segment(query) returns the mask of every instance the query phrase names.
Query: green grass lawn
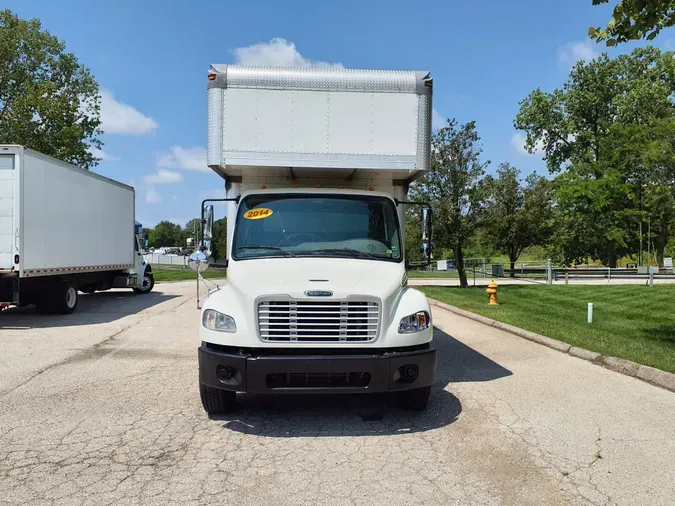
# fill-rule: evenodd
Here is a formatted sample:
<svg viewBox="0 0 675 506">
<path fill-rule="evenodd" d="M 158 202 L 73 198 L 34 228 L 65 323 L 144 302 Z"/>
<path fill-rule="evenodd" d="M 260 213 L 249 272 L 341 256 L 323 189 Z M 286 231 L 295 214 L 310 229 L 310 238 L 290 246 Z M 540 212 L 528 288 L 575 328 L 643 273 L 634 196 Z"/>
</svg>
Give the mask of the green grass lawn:
<svg viewBox="0 0 675 506">
<path fill-rule="evenodd" d="M 485 288 L 421 287 L 426 295 L 451 305 L 509 324 L 609 356 L 619 357 L 675 373 L 675 285 L 658 285 L 651 289 L 645 286 L 571 286 L 513 285 L 500 287 L 498 291 L 500 307 L 488 306 Z M 591 325 L 587 323 L 587 302 L 594 302 L 594 321 Z"/>
<path fill-rule="evenodd" d="M 156 282 L 161 283 L 161 282 L 176 281 L 195 280 L 197 276 L 195 272 L 190 269 L 178 270 L 154 268 L 152 272 Z M 225 270 L 208 270 L 202 274 L 203 278 L 211 279 L 216 278 L 225 278 Z"/>
</svg>

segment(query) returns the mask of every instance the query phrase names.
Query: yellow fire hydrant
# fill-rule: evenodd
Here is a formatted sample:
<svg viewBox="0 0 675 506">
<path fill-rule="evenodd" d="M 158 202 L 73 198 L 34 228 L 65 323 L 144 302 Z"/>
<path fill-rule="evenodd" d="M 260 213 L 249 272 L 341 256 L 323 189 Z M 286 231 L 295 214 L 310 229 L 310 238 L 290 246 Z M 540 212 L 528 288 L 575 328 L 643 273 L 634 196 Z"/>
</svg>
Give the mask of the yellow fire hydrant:
<svg viewBox="0 0 675 506">
<path fill-rule="evenodd" d="M 489 298 L 489 305 L 499 305 L 498 301 L 497 300 L 497 292 L 498 286 L 493 279 L 488 286 L 487 290 L 486 288 L 486 293 L 488 294 Z"/>
</svg>

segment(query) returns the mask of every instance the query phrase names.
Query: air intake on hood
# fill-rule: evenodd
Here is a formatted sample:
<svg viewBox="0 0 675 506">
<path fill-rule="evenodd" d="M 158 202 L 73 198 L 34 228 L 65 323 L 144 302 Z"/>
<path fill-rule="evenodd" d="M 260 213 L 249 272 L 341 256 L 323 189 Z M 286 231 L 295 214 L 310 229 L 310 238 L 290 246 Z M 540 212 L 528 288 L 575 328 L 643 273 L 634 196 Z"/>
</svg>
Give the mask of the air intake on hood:
<svg viewBox="0 0 675 506">
<path fill-rule="evenodd" d="M 356 301 L 351 300 L 345 301 L 286 300 L 264 301 L 258 303 L 258 326 L 260 338 L 266 341 L 340 342 L 367 342 L 376 339 L 379 327 L 379 303 L 372 301 Z"/>
</svg>

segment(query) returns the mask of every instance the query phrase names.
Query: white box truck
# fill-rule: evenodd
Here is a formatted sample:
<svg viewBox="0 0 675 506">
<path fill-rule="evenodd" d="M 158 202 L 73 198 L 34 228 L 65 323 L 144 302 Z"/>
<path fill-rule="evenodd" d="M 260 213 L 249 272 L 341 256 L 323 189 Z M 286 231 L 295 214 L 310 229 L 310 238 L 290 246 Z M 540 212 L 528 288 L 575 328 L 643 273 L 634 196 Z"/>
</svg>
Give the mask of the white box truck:
<svg viewBox="0 0 675 506">
<path fill-rule="evenodd" d="M 141 254 L 139 239 L 141 227 L 135 220 L 135 190 L 129 186 L 23 147 L 14 145 L 0 145 L 0 302 L 2 306 L 35 304 L 39 312 L 72 314 L 78 303 L 78 290 L 86 293 L 113 288 L 128 287 L 141 294 L 150 293 L 154 284 L 152 270 Z"/>
<path fill-rule="evenodd" d="M 208 74 L 208 165 L 225 180 L 227 229 L 227 285 L 209 292 L 202 309 L 198 355 L 201 402 L 209 414 L 226 413 L 233 408 L 237 392 L 266 393 L 350 393 L 395 392 L 406 408 L 425 409 L 435 377 L 436 351 L 431 345 L 433 332 L 429 304 L 423 293 L 408 287 L 404 243 L 404 205 L 410 182 L 430 165 L 432 81 L 427 72 L 334 69 L 330 68 L 277 68 L 213 65 Z M 202 202 L 203 232 L 202 250 L 208 255 L 212 236 L 213 204 Z M 422 239 L 431 245 L 431 210 L 423 205 Z"/>
</svg>

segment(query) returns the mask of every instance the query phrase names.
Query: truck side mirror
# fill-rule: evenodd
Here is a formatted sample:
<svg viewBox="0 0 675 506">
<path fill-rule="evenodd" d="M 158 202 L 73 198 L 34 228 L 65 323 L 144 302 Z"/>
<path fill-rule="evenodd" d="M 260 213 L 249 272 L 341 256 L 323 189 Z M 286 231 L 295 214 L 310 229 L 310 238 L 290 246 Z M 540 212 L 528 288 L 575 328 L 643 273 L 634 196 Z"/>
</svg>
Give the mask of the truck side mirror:
<svg viewBox="0 0 675 506">
<path fill-rule="evenodd" d="M 210 257 L 212 252 L 213 226 L 213 205 L 208 205 L 203 208 L 202 217 L 202 243 L 200 249 L 205 253 L 207 257 Z"/>
</svg>

